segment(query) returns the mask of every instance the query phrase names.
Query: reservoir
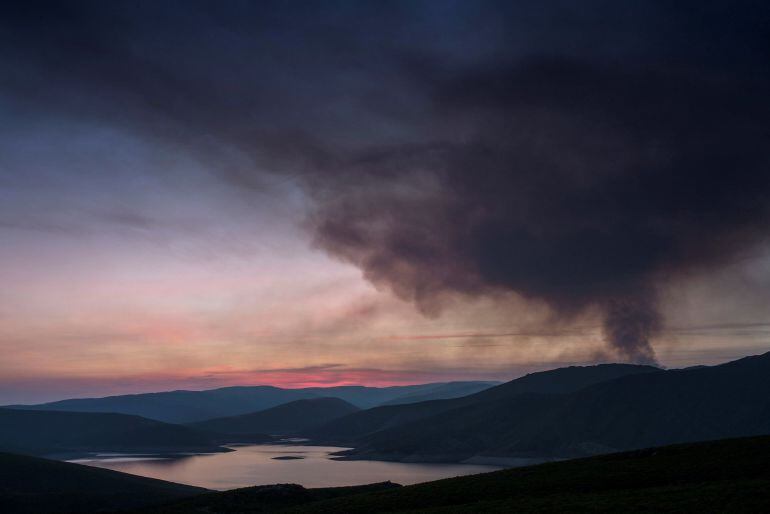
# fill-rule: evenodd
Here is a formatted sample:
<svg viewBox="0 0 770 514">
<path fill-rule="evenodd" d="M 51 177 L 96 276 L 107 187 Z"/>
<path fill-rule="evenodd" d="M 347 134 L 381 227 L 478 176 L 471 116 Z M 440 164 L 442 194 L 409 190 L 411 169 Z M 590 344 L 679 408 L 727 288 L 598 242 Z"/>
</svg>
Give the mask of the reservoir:
<svg viewBox="0 0 770 514">
<path fill-rule="evenodd" d="M 452 477 L 493 471 L 501 468 L 492 466 L 457 464 L 432 464 L 368 461 L 340 461 L 329 458 L 331 453 L 347 449 L 339 447 L 265 444 L 259 445 L 232 446 L 233 452 L 170 457 L 165 456 L 118 454 L 101 454 L 69 461 L 117 471 L 218 490 L 222 490 L 259 485 L 281 483 L 294 483 L 309 487 L 331 487 L 368 484 L 387 480 L 404 485 Z"/>
</svg>

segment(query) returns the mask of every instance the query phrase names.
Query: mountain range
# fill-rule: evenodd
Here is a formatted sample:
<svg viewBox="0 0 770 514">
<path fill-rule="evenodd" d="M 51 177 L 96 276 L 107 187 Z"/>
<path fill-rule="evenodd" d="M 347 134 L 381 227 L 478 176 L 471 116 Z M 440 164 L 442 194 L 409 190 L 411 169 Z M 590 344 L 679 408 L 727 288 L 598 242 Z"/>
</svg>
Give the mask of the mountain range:
<svg viewBox="0 0 770 514">
<path fill-rule="evenodd" d="M 593 366 L 574 366 L 529 374 L 525 376 L 477 393 L 459 398 L 398 405 L 387 405 L 365 410 L 345 416 L 307 432 L 307 436 L 318 442 L 351 444 L 356 443 L 363 438 L 384 430 L 430 418 L 432 416 L 475 404 L 483 404 L 515 397 L 528 393 L 555 394 L 573 392 L 590 385 L 628 375 L 655 372 L 660 370 L 652 366 L 621 364 L 602 364 Z"/>
<path fill-rule="evenodd" d="M 33 405 L 10 405 L 5 407 L 16 409 L 87 412 L 105 412 L 135 415 L 169 423 L 188 423 L 229 416 L 235 416 L 263 410 L 296 400 L 327 397 L 339 398 L 362 409 L 369 408 L 386 403 L 411 402 L 416 394 L 423 399 L 453 398 L 492 387 L 498 382 L 454 382 L 385 387 L 345 386 L 321 388 L 286 389 L 270 386 L 240 386 L 201 391 L 176 391 L 123 395 L 100 398 L 71 399 Z"/>
<path fill-rule="evenodd" d="M 274 440 L 269 434 L 307 437 L 313 443 L 350 447 L 338 458 L 392 460 L 408 462 L 460 462 L 517 465 L 695 441 L 770 434 L 770 352 L 719 365 L 666 370 L 650 366 L 615 364 L 562 368 L 533 374 L 462 397 L 382 406 L 365 409 L 337 397 L 302 398 L 232 416 L 216 417 L 184 425 L 167 423 L 132 415 L 109 413 L 62 412 L 57 410 L 0 409 L 0 450 L 37 455 L 101 451 L 223 451 L 219 444 L 230 442 L 258 443 Z M 400 388 L 327 388 L 319 391 L 342 390 L 345 394 L 383 398 L 397 394 L 407 403 L 419 395 L 444 394 L 467 387 L 456 383 L 451 387 L 429 385 Z M 282 398 L 295 394 L 317 394 L 319 390 L 277 390 Z M 221 389 L 196 393 L 206 398 L 208 393 L 223 394 Z M 230 388 L 242 392 L 253 388 Z"/>
<path fill-rule="evenodd" d="M 514 381 L 462 399 L 439 403 L 440 409 L 425 403 L 428 414 L 415 419 L 412 413 L 372 431 L 373 424 L 361 423 L 355 426 L 363 430 L 348 437 L 355 448 L 347 453 L 348 458 L 369 458 L 409 461 L 447 461 L 490 462 L 503 457 L 507 464 L 569 458 L 670 444 L 735 437 L 770 434 L 770 352 L 716 366 L 674 370 L 640 370 L 577 388 L 578 380 L 558 394 L 553 387 L 522 388 Z M 539 374 L 537 378 L 556 383 L 564 374 L 592 376 L 598 367 L 570 368 Z M 375 409 L 336 420 L 315 432 L 329 438 L 342 423 L 353 425 L 357 416 L 371 415 Z M 345 441 L 338 433 L 336 441 Z"/>
</svg>

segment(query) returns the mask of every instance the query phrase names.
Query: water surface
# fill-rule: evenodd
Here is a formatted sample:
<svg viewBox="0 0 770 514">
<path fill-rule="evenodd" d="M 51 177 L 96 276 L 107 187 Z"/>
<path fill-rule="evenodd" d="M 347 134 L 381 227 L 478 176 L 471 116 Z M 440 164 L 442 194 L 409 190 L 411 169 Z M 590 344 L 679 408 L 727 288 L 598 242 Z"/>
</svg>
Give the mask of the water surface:
<svg viewBox="0 0 770 514">
<path fill-rule="evenodd" d="M 233 446 L 234 452 L 176 457 L 163 457 L 147 455 L 98 454 L 93 457 L 69 461 L 128 473 L 219 490 L 273 483 L 297 483 L 307 487 L 327 487 L 368 484 L 388 480 L 405 485 L 451 477 L 492 471 L 500 468 L 491 466 L 454 464 L 422 464 L 372 461 L 339 461 L 330 459 L 328 454 L 346 449 L 337 447 L 284 445 L 250 445 L 246 446 Z M 300 457 L 292 459 L 275 459 L 275 457 Z"/>
</svg>

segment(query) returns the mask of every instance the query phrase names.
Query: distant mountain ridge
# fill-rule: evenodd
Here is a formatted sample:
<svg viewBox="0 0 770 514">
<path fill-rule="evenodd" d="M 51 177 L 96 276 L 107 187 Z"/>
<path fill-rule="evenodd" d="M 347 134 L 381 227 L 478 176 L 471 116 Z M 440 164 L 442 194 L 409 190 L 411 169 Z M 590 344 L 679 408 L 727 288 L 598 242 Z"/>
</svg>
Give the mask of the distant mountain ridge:
<svg viewBox="0 0 770 514">
<path fill-rule="evenodd" d="M 328 422 L 344 415 L 359 411 L 358 407 L 338 398 L 315 398 L 298 400 L 253 413 L 230 417 L 217 418 L 188 425 L 197 429 L 225 434 L 262 434 L 291 435 L 303 430 Z"/>
<path fill-rule="evenodd" d="M 431 383 L 425 384 L 386 387 L 344 386 L 321 388 L 286 389 L 270 386 L 237 386 L 201 391 L 174 391 L 112 396 L 101 398 L 71 399 L 32 405 L 9 405 L 4 407 L 13 409 L 34 410 L 89 412 L 107 412 L 136 415 L 169 423 L 190 423 L 209 419 L 246 414 L 302 399 L 329 397 L 339 398 L 363 409 L 417 394 L 429 394 L 432 390 L 449 383 Z M 495 382 L 469 382 L 479 389 L 491 386 Z M 452 394 L 447 387 L 441 394 Z M 464 393 L 458 389 L 457 396 Z"/>
</svg>

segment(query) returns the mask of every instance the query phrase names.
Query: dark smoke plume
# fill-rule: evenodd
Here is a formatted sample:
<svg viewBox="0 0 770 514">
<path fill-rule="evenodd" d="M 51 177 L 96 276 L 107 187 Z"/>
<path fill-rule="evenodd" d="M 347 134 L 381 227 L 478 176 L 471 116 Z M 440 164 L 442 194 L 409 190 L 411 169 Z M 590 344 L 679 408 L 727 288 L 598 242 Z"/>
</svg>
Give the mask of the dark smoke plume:
<svg viewBox="0 0 770 514">
<path fill-rule="evenodd" d="M 26 118 L 91 120 L 95 125 L 112 125 L 185 148 L 239 187 L 254 187 L 265 172 L 289 173 L 306 188 L 313 201 L 308 223 L 320 248 L 361 268 L 367 279 L 416 304 L 426 314 L 436 314 L 448 296 L 518 296 L 546 302 L 564 320 L 593 308 L 602 312 L 606 340 L 625 360 L 653 362 L 651 342 L 663 323 L 656 297 L 661 285 L 726 264 L 767 236 L 770 183 L 770 81 L 767 2 L 740 1 L 626 2 L 591 1 L 451 2 L 103 2 L 66 2 L 24 2 L 4 7 L 0 20 L 1 106 Z"/>
</svg>

